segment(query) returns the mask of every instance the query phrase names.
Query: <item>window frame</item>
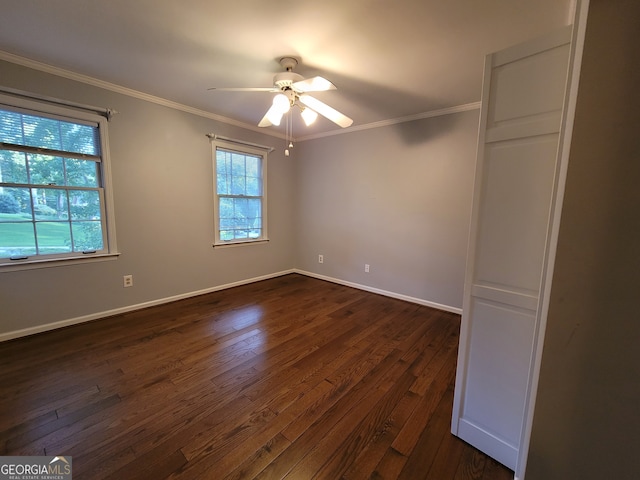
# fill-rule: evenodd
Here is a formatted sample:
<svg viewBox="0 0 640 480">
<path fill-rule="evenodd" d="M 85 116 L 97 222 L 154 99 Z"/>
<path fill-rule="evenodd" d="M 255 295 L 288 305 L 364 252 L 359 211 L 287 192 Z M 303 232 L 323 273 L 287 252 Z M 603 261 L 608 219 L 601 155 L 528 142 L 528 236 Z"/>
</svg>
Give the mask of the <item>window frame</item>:
<svg viewBox="0 0 640 480">
<path fill-rule="evenodd" d="M 216 138 L 211 140 L 212 150 L 213 180 L 214 206 L 213 204 L 214 222 L 214 237 L 213 248 L 260 244 L 269 241 L 267 225 L 267 165 L 269 149 L 260 147 L 260 146 Z M 217 150 L 262 158 L 261 159 L 261 171 L 262 193 L 260 197 L 261 201 L 261 236 L 254 238 L 246 238 L 230 240 L 222 240 L 220 234 L 220 199 L 229 196 L 218 193 L 217 182 Z"/>
<path fill-rule="evenodd" d="M 96 161 L 99 174 L 99 185 L 93 190 L 98 192 L 100 200 L 101 220 L 103 232 L 103 249 L 98 251 L 73 252 L 30 255 L 23 259 L 0 258 L 0 271 L 12 271 L 109 260 L 114 259 L 119 255 L 116 241 L 114 208 L 108 135 L 108 118 L 93 112 L 71 107 L 60 105 L 43 100 L 15 96 L 0 92 L 0 109 L 46 118 L 74 123 L 96 126 L 99 140 L 99 160 Z M 67 185 L 59 187 L 67 191 L 78 189 Z M 42 153 L 46 156 L 47 152 L 44 148 Z M 64 151 L 59 151 L 59 155 L 64 155 Z M 30 183 L 28 188 L 33 187 Z"/>
</svg>

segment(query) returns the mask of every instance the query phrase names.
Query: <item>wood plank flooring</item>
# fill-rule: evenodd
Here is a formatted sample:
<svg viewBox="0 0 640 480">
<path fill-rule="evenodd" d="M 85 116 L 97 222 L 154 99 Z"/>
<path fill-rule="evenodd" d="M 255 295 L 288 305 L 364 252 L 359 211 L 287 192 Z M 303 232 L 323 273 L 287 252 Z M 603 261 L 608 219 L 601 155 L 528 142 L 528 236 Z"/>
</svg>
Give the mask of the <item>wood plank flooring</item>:
<svg viewBox="0 0 640 480">
<path fill-rule="evenodd" d="M 500 480 L 513 478 L 513 473 L 449 433 L 459 324 L 457 315 L 293 274 L 0 344 L 0 455 L 72 455 L 74 479 L 371 479 Z"/>
</svg>

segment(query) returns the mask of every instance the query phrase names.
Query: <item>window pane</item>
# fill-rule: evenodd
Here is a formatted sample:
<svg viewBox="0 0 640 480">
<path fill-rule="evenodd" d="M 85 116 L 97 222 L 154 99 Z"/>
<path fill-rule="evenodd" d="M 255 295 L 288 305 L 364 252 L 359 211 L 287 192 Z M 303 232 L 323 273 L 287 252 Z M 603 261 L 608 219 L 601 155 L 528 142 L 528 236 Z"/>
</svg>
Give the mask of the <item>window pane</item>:
<svg viewBox="0 0 640 480">
<path fill-rule="evenodd" d="M 244 177 L 246 175 L 245 168 L 245 156 L 240 154 L 231 154 L 232 164 L 232 175 L 236 176 L 240 176 Z"/>
<path fill-rule="evenodd" d="M 247 208 L 248 221 L 249 229 L 249 235 L 253 238 L 257 238 L 261 236 L 262 226 L 261 203 L 260 199 L 248 199 Z"/>
<path fill-rule="evenodd" d="M 216 149 L 216 164 L 218 169 L 217 173 L 224 173 L 226 168 L 227 162 L 230 158 L 230 153 L 220 149 Z"/>
<path fill-rule="evenodd" d="M 226 152 L 221 150 L 216 150 L 216 162 L 217 174 L 227 175 L 231 174 L 230 154 Z"/>
<path fill-rule="evenodd" d="M 247 199 L 234 199 L 235 215 L 235 229 L 244 229 L 248 228 L 247 211 Z"/>
<path fill-rule="evenodd" d="M 22 144 L 35 147 L 43 147 L 53 149 L 62 150 L 60 134 L 58 127 L 59 121 L 47 118 L 28 115 L 22 115 L 23 129 L 23 140 Z"/>
<path fill-rule="evenodd" d="M 234 219 L 232 218 L 220 218 L 220 229 L 223 230 L 228 230 L 233 229 L 234 225 Z"/>
<path fill-rule="evenodd" d="M 93 155 L 99 155 L 99 136 L 97 127 L 38 116 L 2 111 L 2 117 L 6 117 L 5 121 L 0 124 L 7 142 L 21 144 L 28 146 L 39 147 Z M 21 121 L 21 125 L 17 122 Z"/>
<path fill-rule="evenodd" d="M 48 184 L 61 185 L 65 185 L 64 162 L 61 157 L 55 157 L 48 155 L 30 154 L 27 156 L 28 160 L 28 167 L 30 179 L 30 183 L 35 184 L 50 185 Z"/>
<path fill-rule="evenodd" d="M 61 149 L 66 151 L 94 155 L 99 154 L 97 128 L 92 126 L 75 124 L 67 122 L 59 121 L 59 127 L 62 147 Z"/>
<path fill-rule="evenodd" d="M 103 250 L 103 235 L 102 226 L 100 221 L 83 221 L 81 222 L 72 222 L 72 227 L 74 247 L 74 251 Z"/>
<path fill-rule="evenodd" d="M 18 144 L 22 144 L 22 123 L 21 119 L 22 115 L 19 113 L 2 110 L 0 110 L 0 142 Z"/>
<path fill-rule="evenodd" d="M 81 190 L 69 190 L 69 195 L 71 218 L 74 220 L 99 220 L 101 216 L 99 192 L 94 190 L 89 191 Z"/>
<path fill-rule="evenodd" d="M 220 174 L 217 178 L 217 183 L 216 187 L 219 194 L 229 194 L 230 190 L 229 185 L 227 181 L 229 177 L 221 175 Z"/>
<path fill-rule="evenodd" d="M 26 164 L 26 154 L 21 152 L 9 151 L 0 151 L 0 182 L 13 183 L 28 183 Z"/>
<path fill-rule="evenodd" d="M 262 235 L 261 199 L 236 198 L 221 198 L 220 218 L 221 240 L 227 240 L 253 238 L 258 238 Z"/>
<path fill-rule="evenodd" d="M 34 229 L 32 223 L 0 223 L 0 258 L 6 258 L 20 256 L 36 255 L 36 247 Z"/>
<path fill-rule="evenodd" d="M 32 221 L 32 214 L 30 193 L 28 188 L 8 188 L 4 187 L 0 189 L 0 222 L 5 222 Z"/>
<path fill-rule="evenodd" d="M 261 179 L 252 177 L 246 177 L 246 195 L 251 196 L 261 196 Z"/>
<path fill-rule="evenodd" d="M 219 214 L 220 218 L 234 218 L 234 203 L 232 198 L 222 197 L 220 200 L 220 208 Z"/>
<path fill-rule="evenodd" d="M 231 230 L 221 230 L 220 233 L 220 239 L 223 241 L 229 241 L 234 239 L 234 232 Z"/>
<path fill-rule="evenodd" d="M 66 173 L 67 177 L 66 184 L 72 186 L 98 187 L 98 165 L 95 161 L 72 159 L 65 159 Z"/>
<path fill-rule="evenodd" d="M 230 155 L 223 151 L 217 150 L 216 153 L 216 173 L 217 177 L 216 181 L 217 191 L 220 194 L 230 194 L 230 180 L 231 170 Z"/>
<path fill-rule="evenodd" d="M 260 167 L 260 158 L 256 157 L 246 157 L 246 177 L 252 177 L 257 178 L 261 176 Z"/>
<path fill-rule="evenodd" d="M 262 216 L 261 207 L 262 205 L 260 199 L 248 199 L 247 207 L 248 211 L 248 217 L 255 219 L 260 219 Z"/>
<path fill-rule="evenodd" d="M 32 188 L 33 210 L 35 215 L 35 219 L 40 221 L 47 220 L 64 220 L 68 219 L 67 195 L 66 190 L 49 188 Z"/>
<path fill-rule="evenodd" d="M 231 195 L 244 195 L 246 190 L 245 185 L 245 177 L 233 176 L 231 179 Z"/>
<path fill-rule="evenodd" d="M 68 222 L 37 222 L 36 227 L 39 254 L 44 254 L 65 253 L 71 251 L 71 239 L 70 226 Z"/>
</svg>

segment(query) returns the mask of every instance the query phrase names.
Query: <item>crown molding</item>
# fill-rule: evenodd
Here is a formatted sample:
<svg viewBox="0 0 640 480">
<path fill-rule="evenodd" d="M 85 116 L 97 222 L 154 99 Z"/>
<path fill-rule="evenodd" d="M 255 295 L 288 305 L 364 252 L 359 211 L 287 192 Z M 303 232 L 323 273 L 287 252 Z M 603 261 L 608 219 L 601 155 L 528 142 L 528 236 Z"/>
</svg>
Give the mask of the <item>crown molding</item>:
<svg viewBox="0 0 640 480">
<path fill-rule="evenodd" d="M 224 123 L 245 129 L 284 139 L 285 135 L 278 132 L 268 131 L 262 128 L 242 122 L 220 115 L 159 97 L 102 80 L 87 75 L 81 74 L 48 64 L 13 54 L 0 50 L 0 59 L 12 63 L 79 82 L 108 90 L 117 93 L 188 113 Z"/>
<path fill-rule="evenodd" d="M 110 91 L 195 115 L 263 134 L 282 139 L 286 139 L 285 134 L 275 131 L 262 128 L 207 111 L 196 108 L 149 94 L 55 66 L 0 50 L 0 60 L 5 61 L 86 84 L 105 89 Z M 480 101 L 421 113 L 408 116 L 391 119 L 335 130 L 297 137 L 292 140 L 298 142 L 389 126 L 412 121 L 441 116 L 479 109 L 481 105 Z"/>
<path fill-rule="evenodd" d="M 431 111 L 429 111 L 408 116 L 374 122 L 366 124 L 354 126 L 343 129 L 304 136 L 296 138 L 297 142 L 321 138 L 325 137 L 384 127 L 422 119 L 430 118 L 463 112 L 473 110 L 480 109 L 482 102 L 475 102 Z"/>
</svg>

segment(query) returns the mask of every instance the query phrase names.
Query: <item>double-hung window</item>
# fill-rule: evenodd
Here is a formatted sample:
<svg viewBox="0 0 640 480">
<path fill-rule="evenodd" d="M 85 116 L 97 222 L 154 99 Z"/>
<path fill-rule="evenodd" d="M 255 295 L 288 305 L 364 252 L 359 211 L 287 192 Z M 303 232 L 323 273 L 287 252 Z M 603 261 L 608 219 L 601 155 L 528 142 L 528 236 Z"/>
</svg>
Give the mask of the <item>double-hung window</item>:
<svg viewBox="0 0 640 480">
<path fill-rule="evenodd" d="M 46 103 L 0 95 L 0 267 L 10 265 L 32 265 L 41 262 L 96 257 L 102 257 L 114 252 L 115 242 L 109 193 L 107 189 L 108 175 L 106 128 L 107 119 L 99 115 Z"/>
<path fill-rule="evenodd" d="M 267 241 L 266 203 L 266 172 L 267 150 L 216 140 L 213 143 L 214 160 L 215 212 L 215 245 L 223 245 Z"/>
</svg>

